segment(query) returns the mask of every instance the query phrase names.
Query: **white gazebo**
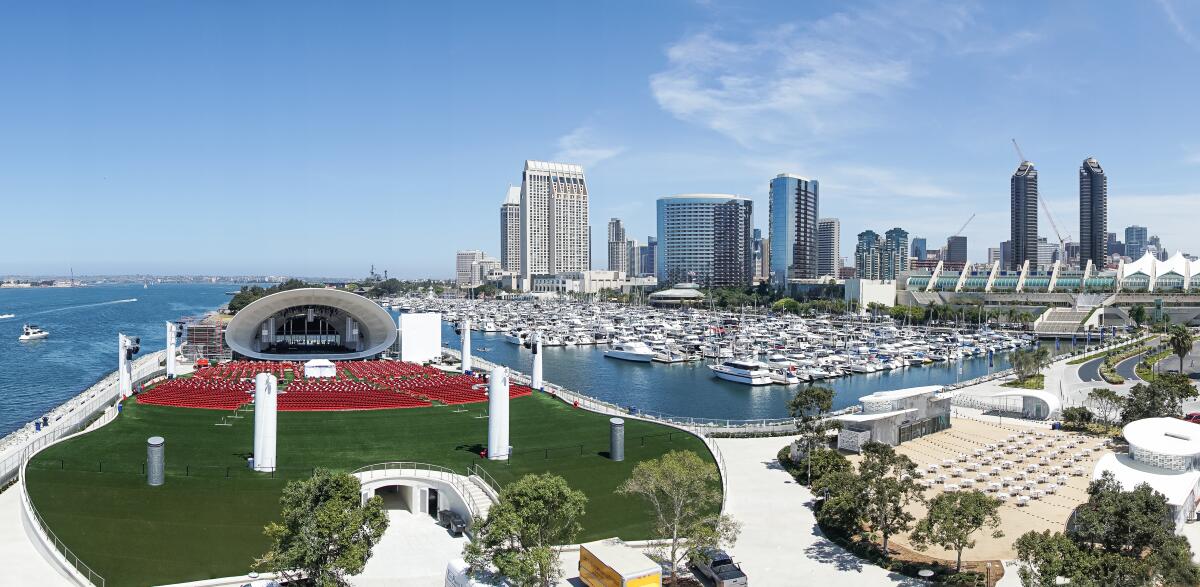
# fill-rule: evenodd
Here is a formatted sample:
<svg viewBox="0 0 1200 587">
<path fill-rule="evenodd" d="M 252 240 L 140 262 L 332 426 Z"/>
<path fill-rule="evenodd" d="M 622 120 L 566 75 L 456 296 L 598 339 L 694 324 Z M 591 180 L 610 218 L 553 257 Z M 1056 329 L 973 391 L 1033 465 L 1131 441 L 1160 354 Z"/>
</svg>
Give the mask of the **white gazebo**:
<svg viewBox="0 0 1200 587">
<path fill-rule="evenodd" d="M 332 378 L 336 377 L 336 367 L 334 363 L 327 359 L 313 359 L 304 363 L 304 376 L 307 378 Z"/>
</svg>

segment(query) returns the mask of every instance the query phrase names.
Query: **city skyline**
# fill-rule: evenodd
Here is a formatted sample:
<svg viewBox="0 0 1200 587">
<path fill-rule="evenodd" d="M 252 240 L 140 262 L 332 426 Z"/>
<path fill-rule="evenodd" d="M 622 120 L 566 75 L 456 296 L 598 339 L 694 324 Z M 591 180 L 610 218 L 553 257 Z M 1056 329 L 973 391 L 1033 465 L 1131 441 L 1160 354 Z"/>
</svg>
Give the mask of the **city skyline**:
<svg viewBox="0 0 1200 587">
<path fill-rule="evenodd" d="M 340 274 L 373 263 L 399 277 L 452 277 L 446 260 L 458 249 L 477 249 L 502 257 L 494 217 L 500 189 L 521 179 L 515 170 L 525 158 L 570 162 L 588 169 L 594 218 L 622 217 L 630 234 L 654 234 L 654 200 L 677 192 L 743 193 L 756 201 L 754 227 L 767 228 L 767 180 L 782 172 L 822 179 L 822 215 L 841 218 L 846 234 L 893 223 L 940 244 L 969 214 L 980 214 L 966 232 L 973 262 L 1007 237 L 1004 180 L 1013 169 L 1009 139 L 1016 136 L 1040 171 L 1040 193 L 1065 231 L 1078 238 L 1078 161 L 1095 155 L 1108 174 L 1108 231 L 1145 225 L 1171 249 L 1196 253 L 1200 246 L 1175 210 L 1196 201 L 1193 178 L 1200 167 L 1200 122 L 1182 116 L 1199 82 L 1183 75 L 1199 52 L 1200 8 L 1166 0 L 1149 6 L 1027 3 L 1022 9 L 981 3 L 947 7 L 922 2 L 735 6 L 719 2 L 558 6 L 522 15 L 552 38 L 513 38 L 505 32 L 517 17 L 498 7 L 359 5 L 343 11 L 315 5 L 28 5 L 9 8 L 0 28 L 4 49 L 29 58 L 0 64 L 11 116 L 0 136 L 0 193 L 21 222 L 53 223 L 60 236 L 27 251 L 9 245 L 0 254 L 0 273 L 19 274 L 222 273 Z M 365 246 L 355 253 L 303 241 L 280 251 L 248 250 L 234 258 L 179 254 L 193 232 L 228 241 L 257 230 L 278 211 L 324 210 L 341 206 L 358 214 Z M 562 71 L 563 81 L 548 89 L 527 84 L 514 65 L 535 57 Z M 1088 76 L 1077 71 L 1080 62 L 1103 63 L 1107 76 Z M 490 101 L 467 100 L 467 87 L 491 87 Z M 130 255 L 129 242 L 176 243 Z M 774 83 L 791 91 L 763 96 L 748 89 Z M 605 251 L 596 240 L 591 266 L 606 267 Z M 574 32 L 550 30 L 564 18 L 579 24 Z M 909 35 L 885 35 L 884 22 L 907 28 Z M 1104 126 L 1076 127 L 1083 117 L 1105 121 Z M 843 238 L 841 256 L 852 256 L 852 242 Z M 61 28 L 67 18 L 93 26 Z M 1121 29 L 1120 41 L 1096 34 Z M 567 40 L 551 55 L 544 46 Z M 595 43 L 569 43 L 581 34 Z"/>
</svg>

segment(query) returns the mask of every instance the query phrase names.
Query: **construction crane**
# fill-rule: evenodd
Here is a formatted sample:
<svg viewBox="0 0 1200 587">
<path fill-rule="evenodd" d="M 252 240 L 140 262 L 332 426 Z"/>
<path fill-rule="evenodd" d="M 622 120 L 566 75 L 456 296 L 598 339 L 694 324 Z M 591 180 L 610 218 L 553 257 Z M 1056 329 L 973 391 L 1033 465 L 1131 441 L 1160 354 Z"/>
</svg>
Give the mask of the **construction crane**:
<svg viewBox="0 0 1200 587">
<path fill-rule="evenodd" d="M 1027 161 L 1020 149 L 1015 139 L 1016 138 L 1011 139 L 1011 140 L 1015 150 L 1019 158 L 1019 164 Z"/>
<path fill-rule="evenodd" d="M 956 232 L 952 234 L 950 238 L 952 238 L 960 235 L 973 220 L 977 216 L 974 212 L 968 219 Z"/>
</svg>

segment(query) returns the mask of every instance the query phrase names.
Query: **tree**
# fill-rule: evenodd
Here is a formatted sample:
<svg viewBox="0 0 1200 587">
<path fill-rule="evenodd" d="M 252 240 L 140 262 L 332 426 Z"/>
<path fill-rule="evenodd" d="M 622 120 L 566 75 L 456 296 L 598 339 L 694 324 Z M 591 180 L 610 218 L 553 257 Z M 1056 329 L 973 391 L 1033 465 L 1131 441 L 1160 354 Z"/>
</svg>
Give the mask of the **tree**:
<svg viewBox="0 0 1200 587">
<path fill-rule="evenodd" d="M 859 474 L 863 496 L 863 517 L 869 525 L 872 533 L 881 536 L 884 555 L 888 556 L 888 543 L 890 536 L 909 530 L 916 518 L 905 509 L 910 502 L 922 499 L 924 488 L 917 483 L 917 466 L 909 457 L 896 453 L 893 447 L 877 442 L 868 442 L 862 446 L 863 457 L 859 464 Z"/>
<path fill-rule="evenodd" d="M 273 541 L 270 550 L 254 562 L 257 567 L 276 573 L 290 581 L 304 579 L 319 587 L 335 587 L 348 585 L 347 577 L 361 572 L 370 556 L 372 548 L 381 539 L 388 524 L 381 497 L 371 497 L 365 505 L 361 503 L 359 479 L 349 474 L 317 469 L 311 478 L 288 482 L 281 497 L 281 521 L 269 523 L 263 532 Z"/>
<path fill-rule="evenodd" d="M 1147 315 L 1145 307 L 1139 304 L 1132 306 L 1129 312 L 1130 319 L 1131 317 L 1139 327 L 1146 321 Z"/>
<path fill-rule="evenodd" d="M 1000 519 L 998 512 L 1001 502 L 997 499 L 978 491 L 941 493 L 931 501 L 926 517 L 918 523 L 911 536 L 916 549 L 925 550 L 930 543 L 956 552 L 956 571 L 961 570 L 962 550 L 974 547 L 975 543 L 971 536 L 985 527 L 994 529 L 991 536 L 998 539 L 1004 535 L 999 529 Z"/>
<path fill-rule="evenodd" d="M 1029 379 L 1039 374 L 1042 370 L 1051 360 L 1049 349 L 1040 347 L 1015 351 L 1012 355 L 1010 360 L 1018 380 L 1023 383 Z"/>
<path fill-rule="evenodd" d="M 805 469 L 805 477 L 802 484 L 812 487 L 814 483 L 827 475 L 837 472 L 851 470 L 851 462 L 836 450 L 811 450 L 797 463 Z"/>
<path fill-rule="evenodd" d="M 473 574 L 479 574 L 494 566 L 499 573 L 518 586 L 550 586 L 560 578 L 559 554 L 555 546 L 573 543 L 582 529 L 580 521 L 585 512 L 587 497 L 580 491 L 572 489 L 562 477 L 547 473 L 540 475 L 527 475 L 501 489 L 498 502 L 488 512 L 486 519 L 475 521 L 476 539 L 464 547 L 464 557 Z"/>
<path fill-rule="evenodd" d="M 794 299 L 787 297 L 776 301 L 771 307 L 771 311 L 778 313 L 791 313 L 795 314 L 800 312 L 801 307 L 799 302 Z"/>
<path fill-rule="evenodd" d="M 812 478 L 812 458 L 807 458 L 815 450 L 819 450 L 825 447 L 828 431 L 839 428 L 839 422 L 827 418 L 827 414 L 831 408 L 835 392 L 831 387 L 810 385 L 798 389 L 795 395 L 788 403 L 789 416 L 800 419 L 798 426 L 808 463 L 806 476 L 810 483 Z"/>
<path fill-rule="evenodd" d="M 1073 406 L 1062 409 L 1062 418 L 1065 424 L 1078 428 L 1084 428 L 1093 421 L 1093 414 L 1088 408 L 1081 406 Z"/>
<path fill-rule="evenodd" d="M 1179 365 L 1178 369 L 1179 373 L 1183 373 L 1183 360 L 1191 351 L 1194 342 L 1193 336 L 1188 328 L 1183 325 L 1172 325 L 1169 330 L 1169 334 L 1168 343 L 1172 351 L 1179 359 Z"/>
<path fill-rule="evenodd" d="M 719 514 L 721 501 L 720 474 L 716 466 L 703 460 L 693 451 L 671 451 L 659 458 L 640 462 L 629 477 L 616 491 L 623 495 L 635 495 L 644 499 L 650 506 L 657 533 L 668 541 L 659 554 L 670 566 L 672 584 L 676 584 L 678 569 L 686 557 L 706 548 L 720 548 L 735 543 L 740 525 L 728 516 Z"/>
<path fill-rule="evenodd" d="M 1092 404 L 1095 413 L 1105 425 L 1106 429 L 1110 427 L 1116 414 L 1124 399 L 1113 390 L 1109 388 L 1098 387 L 1092 389 L 1089 393 L 1088 397 Z"/>
<path fill-rule="evenodd" d="M 1139 383 L 1133 387 L 1123 404 L 1122 421 L 1126 423 L 1140 419 L 1154 417 L 1169 417 L 1178 416 L 1182 410 L 1182 405 L 1185 400 L 1197 397 L 1197 390 L 1184 374 L 1167 372 L 1158 374 L 1150 383 Z"/>
</svg>

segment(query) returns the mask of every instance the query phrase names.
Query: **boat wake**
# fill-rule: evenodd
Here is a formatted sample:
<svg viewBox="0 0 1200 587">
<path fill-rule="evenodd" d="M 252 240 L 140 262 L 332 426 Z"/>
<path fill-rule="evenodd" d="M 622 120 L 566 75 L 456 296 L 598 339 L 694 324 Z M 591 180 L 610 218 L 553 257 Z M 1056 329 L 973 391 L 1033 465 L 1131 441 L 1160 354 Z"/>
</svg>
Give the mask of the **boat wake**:
<svg viewBox="0 0 1200 587">
<path fill-rule="evenodd" d="M 0 320 L 13 318 L 15 315 L 10 313 L 8 314 L 0 314 Z"/>
<path fill-rule="evenodd" d="M 29 314 L 29 316 L 39 315 L 57 312 L 81 309 L 95 307 L 137 302 L 138 298 L 128 298 L 130 299 L 125 299 L 69 306 L 40 311 Z"/>
</svg>

